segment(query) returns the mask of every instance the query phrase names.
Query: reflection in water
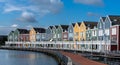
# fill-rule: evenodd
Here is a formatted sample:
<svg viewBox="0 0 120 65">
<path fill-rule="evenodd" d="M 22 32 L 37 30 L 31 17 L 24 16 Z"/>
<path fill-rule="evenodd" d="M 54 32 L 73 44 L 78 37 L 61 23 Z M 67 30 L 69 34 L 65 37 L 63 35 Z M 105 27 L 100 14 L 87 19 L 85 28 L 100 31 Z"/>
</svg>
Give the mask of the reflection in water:
<svg viewBox="0 0 120 65">
<path fill-rule="evenodd" d="M 43 54 L 41 53 L 34 52 L 20 51 L 6 50 L 0 50 L 0 65 L 58 65 L 57 61 L 51 57 Z"/>
</svg>

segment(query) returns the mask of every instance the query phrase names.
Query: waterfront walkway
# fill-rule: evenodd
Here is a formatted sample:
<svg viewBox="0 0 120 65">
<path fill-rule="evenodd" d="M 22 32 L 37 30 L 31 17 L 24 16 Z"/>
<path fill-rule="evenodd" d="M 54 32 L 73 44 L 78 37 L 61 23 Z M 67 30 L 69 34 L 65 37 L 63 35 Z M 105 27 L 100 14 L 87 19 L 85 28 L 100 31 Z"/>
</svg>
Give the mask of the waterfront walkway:
<svg viewBox="0 0 120 65">
<path fill-rule="evenodd" d="M 72 60 L 74 65 L 108 65 L 103 63 L 102 63 L 91 60 L 88 59 L 84 57 L 79 54 L 74 54 L 74 53 L 59 51 L 64 55 L 70 57 Z"/>
</svg>

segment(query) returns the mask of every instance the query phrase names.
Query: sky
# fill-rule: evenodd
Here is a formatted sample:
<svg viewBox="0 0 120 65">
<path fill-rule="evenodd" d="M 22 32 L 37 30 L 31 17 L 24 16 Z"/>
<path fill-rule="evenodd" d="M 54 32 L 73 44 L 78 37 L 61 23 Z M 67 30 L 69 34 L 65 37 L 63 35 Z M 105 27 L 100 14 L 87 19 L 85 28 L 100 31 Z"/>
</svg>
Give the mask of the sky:
<svg viewBox="0 0 120 65">
<path fill-rule="evenodd" d="M 38 27 L 42 27 L 46 28 L 51 25 L 55 25 L 66 24 L 68 25 L 72 23 L 86 21 L 99 21 L 99 18 L 103 16 L 110 15 L 120 15 L 120 5 L 119 7 L 120 0 L 87 0 L 0 0 L 0 35 L 4 35 L 10 33 L 8 32 L 17 28 L 25 28 Z"/>
</svg>

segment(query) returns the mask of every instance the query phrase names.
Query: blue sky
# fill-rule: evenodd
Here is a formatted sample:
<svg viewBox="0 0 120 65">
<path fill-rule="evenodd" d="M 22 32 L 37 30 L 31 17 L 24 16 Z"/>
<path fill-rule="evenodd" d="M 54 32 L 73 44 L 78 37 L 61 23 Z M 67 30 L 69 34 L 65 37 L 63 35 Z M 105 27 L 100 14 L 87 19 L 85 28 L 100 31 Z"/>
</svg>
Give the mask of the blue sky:
<svg viewBox="0 0 120 65">
<path fill-rule="evenodd" d="M 46 27 L 50 25 L 68 24 L 75 22 L 80 22 L 86 20 L 94 21 L 98 21 L 100 17 L 100 16 L 113 15 L 119 15 L 120 13 L 120 5 L 119 7 L 120 0 L 114 1 L 116 0 L 0 0 L 0 32 L 1 30 L 0 34 L 7 34 L 8 32 L 9 31 L 17 27 L 28 28 L 32 26 L 37 27 Z"/>
</svg>

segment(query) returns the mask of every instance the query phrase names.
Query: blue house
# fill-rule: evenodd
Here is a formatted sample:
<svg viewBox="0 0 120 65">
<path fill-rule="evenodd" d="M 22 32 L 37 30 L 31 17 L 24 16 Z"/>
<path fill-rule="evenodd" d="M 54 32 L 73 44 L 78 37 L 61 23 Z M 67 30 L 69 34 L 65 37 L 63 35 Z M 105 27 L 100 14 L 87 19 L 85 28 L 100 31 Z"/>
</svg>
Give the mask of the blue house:
<svg viewBox="0 0 120 65">
<path fill-rule="evenodd" d="M 69 41 L 73 41 L 74 39 L 74 29 L 75 23 L 71 23 L 73 24 L 69 25 L 68 30 L 68 39 Z"/>
<path fill-rule="evenodd" d="M 100 17 L 100 19 L 97 25 L 98 31 L 98 40 L 101 41 L 102 41 L 104 37 L 103 33 L 104 35 L 104 30 L 105 24 L 104 24 L 106 17 Z"/>
<path fill-rule="evenodd" d="M 53 36 L 52 31 L 53 26 L 49 26 L 46 30 L 46 41 L 52 41 Z"/>
</svg>

